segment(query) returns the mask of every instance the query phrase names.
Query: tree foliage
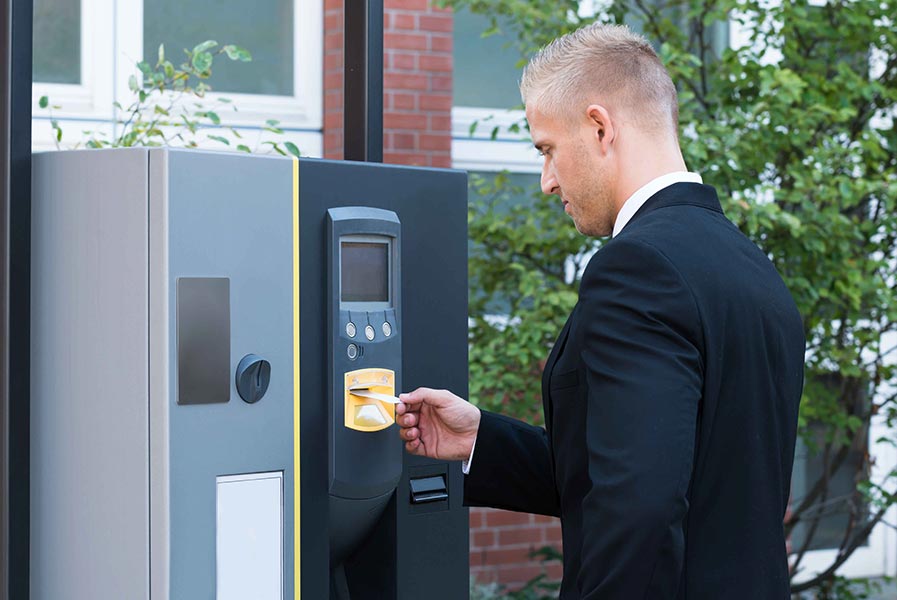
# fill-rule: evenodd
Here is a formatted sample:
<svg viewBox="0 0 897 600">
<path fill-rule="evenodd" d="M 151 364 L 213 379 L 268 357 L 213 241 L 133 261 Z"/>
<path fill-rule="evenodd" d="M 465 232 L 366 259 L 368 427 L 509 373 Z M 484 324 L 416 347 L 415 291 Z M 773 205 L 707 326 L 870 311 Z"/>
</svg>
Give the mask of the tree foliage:
<svg viewBox="0 0 897 600">
<path fill-rule="evenodd" d="M 752 0 L 622 0 L 588 13 L 578 1 L 536 0 L 451 0 L 448 4 L 492 17 L 492 32 L 503 22 L 525 57 L 557 36 L 594 20 L 631 24 L 653 42 L 680 92 L 680 141 L 687 164 L 718 190 L 726 215 L 768 254 L 790 289 L 802 315 L 808 340 L 805 390 L 801 405 L 800 433 L 809 450 L 822 460 L 821 476 L 793 498 L 785 530 L 801 525 L 804 539 L 793 551 L 794 590 L 837 590 L 835 572 L 868 537 L 896 500 L 897 471 L 876 468 L 873 448 L 896 444 L 894 438 L 869 439 L 874 425 L 897 426 L 895 353 L 897 321 L 897 205 L 897 25 L 895 0 L 852 0 L 760 2 Z M 471 203 L 471 395 L 479 405 L 530 418 L 541 411 L 538 377 L 545 355 L 576 300 L 577 277 L 597 242 L 579 237 L 557 203 L 535 194 L 530 201 L 510 205 L 507 175 L 492 181 L 473 181 L 481 199 Z M 822 519 L 836 509 L 848 514 L 841 542 L 830 567 L 807 581 L 802 562 Z M 830 484 L 836 471 L 857 453 L 862 459 L 855 473 L 856 488 L 838 497 Z M 716 37 L 727 18 L 741 34 L 725 43 Z M 849 597 L 845 591 L 823 597 Z"/>
</svg>

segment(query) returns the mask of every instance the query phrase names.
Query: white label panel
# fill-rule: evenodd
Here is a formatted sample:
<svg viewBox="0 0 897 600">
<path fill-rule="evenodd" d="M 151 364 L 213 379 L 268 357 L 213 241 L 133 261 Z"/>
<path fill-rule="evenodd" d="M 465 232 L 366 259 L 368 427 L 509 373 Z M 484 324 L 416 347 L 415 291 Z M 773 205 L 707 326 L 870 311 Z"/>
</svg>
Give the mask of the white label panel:
<svg viewBox="0 0 897 600">
<path fill-rule="evenodd" d="M 216 536 L 217 600 L 283 600 L 283 473 L 278 472 L 217 477 L 217 532 Z"/>
</svg>

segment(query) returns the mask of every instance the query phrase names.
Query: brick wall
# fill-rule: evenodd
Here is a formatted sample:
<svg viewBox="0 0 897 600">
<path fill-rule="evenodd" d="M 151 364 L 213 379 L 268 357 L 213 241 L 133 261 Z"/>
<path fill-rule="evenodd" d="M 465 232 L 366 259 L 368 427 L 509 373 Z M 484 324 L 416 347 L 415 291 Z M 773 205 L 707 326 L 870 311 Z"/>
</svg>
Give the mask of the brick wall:
<svg viewBox="0 0 897 600">
<path fill-rule="evenodd" d="M 539 559 L 530 559 L 530 553 L 545 546 L 561 550 L 561 531 L 559 519 L 551 517 L 484 508 L 470 508 L 470 564 L 471 574 L 478 583 L 498 583 L 515 590 L 543 572 L 552 580 L 561 580 L 562 568 L 559 562 L 542 564 Z"/>
<path fill-rule="evenodd" d="M 453 18 L 450 11 L 431 7 L 427 0 L 385 0 L 384 33 L 384 163 L 442 167 L 451 167 L 452 49 Z M 553 518 L 488 509 L 473 508 L 470 512 L 470 554 L 471 574 L 481 583 L 498 582 L 513 590 L 544 571 L 552 579 L 561 579 L 561 566 L 553 563 L 545 569 L 540 562 L 529 558 L 529 553 L 546 545 L 560 546 L 561 535 L 559 521 Z M 343 0 L 324 0 L 324 158 L 343 158 Z"/>
<path fill-rule="evenodd" d="M 385 0 L 384 35 L 384 163 L 442 167 L 451 167 L 452 47 L 452 15 L 450 11 L 429 6 L 428 0 Z M 325 0 L 324 27 L 324 158 L 342 158 L 343 124 L 343 0 Z"/>
</svg>

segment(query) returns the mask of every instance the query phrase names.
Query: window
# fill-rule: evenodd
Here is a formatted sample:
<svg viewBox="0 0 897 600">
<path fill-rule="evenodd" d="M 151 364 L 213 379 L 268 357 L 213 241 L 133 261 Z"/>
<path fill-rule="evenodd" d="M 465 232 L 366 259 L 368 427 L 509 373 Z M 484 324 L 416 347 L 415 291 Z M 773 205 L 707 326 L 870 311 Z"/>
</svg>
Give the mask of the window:
<svg viewBox="0 0 897 600">
<path fill-rule="evenodd" d="M 222 96 L 232 100 L 239 111 L 217 111 L 225 124 L 245 131 L 250 148 L 266 120 L 275 118 L 285 133 L 279 140 L 294 142 L 306 156 L 322 155 L 323 0 L 261 0 L 251 4 L 230 0 L 35 0 L 35 14 L 33 110 L 34 117 L 33 150 L 38 151 L 56 148 L 48 110 L 37 107 L 40 96 L 49 96 L 51 104 L 61 106 L 51 112 L 64 131 L 62 147 L 71 147 L 84 131 L 101 132 L 113 137 L 117 126 L 115 102 L 127 107 L 135 98 L 128 85 L 129 77 L 137 73 L 136 62 L 144 60 L 154 65 L 160 42 L 165 44 L 167 57 L 179 65 L 183 49 L 210 39 L 241 46 L 252 52 L 252 63 L 234 63 L 222 56 L 216 60 L 207 103 L 213 107 Z"/>
<path fill-rule="evenodd" d="M 51 83 L 74 84 L 81 84 L 81 0 L 34 0 L 33 30 L 33 77 L 35 81 Z"/>
<path fill-rule="evenodd" d="M 517 64 L 521 57 L 519 51 L 511 45 L 513 35 L 505 32 L 483 38 L 482 34 L 490 27 L 490 18 L 466 10 L 460 10 L 454 13 L 454 102 L 455 106 L 480 107 L 498 109 L 508 109 L 521 103 L 518 86 L 521 69 Z"/>
<path fill-rule="evenodd" d="M 225 44 L 233 43 L 250 50 L 254 60 L 248 65 L 222 60 L 215 63 L 212 88 L 217 91 L 286 96 L 292 96 L 294 87 L 293 67 L 294 55 L 293 0 L 255 0 L 252 4 L 252 18 L 245 18 L 247 6 L 243 0 L 220 0 L 214 3 L 177 0 L 154 0 L 144 3 L 144 38 L 143 55 L 151 60 L 156 56 L 159 45 L 164 43 L 168 58 L 176 63 L 184 56 L 182 50 L 209 39 Z"/>
</svg>

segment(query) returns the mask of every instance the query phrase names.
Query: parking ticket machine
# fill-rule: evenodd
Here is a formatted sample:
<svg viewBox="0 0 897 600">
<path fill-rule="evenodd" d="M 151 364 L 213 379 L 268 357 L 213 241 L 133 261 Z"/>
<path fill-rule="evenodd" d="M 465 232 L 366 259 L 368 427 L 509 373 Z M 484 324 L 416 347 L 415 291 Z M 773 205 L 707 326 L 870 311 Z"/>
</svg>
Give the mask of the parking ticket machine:
<svg viewBox="0 0 897 600">
<path fill-rule="evenodd" d="M 468 523 L 459 464 L 407 455 L 396 424 L 395 396 L 424 385 L 467 393 L 466 175 L 448 170 L 167 149 L 119 149 L 50 153 L 35 155 L 32 248 L 31 590 L 34 600 L 65 598 L 276 600 L 458 599 L 468 596 Z"/>
</svg>

